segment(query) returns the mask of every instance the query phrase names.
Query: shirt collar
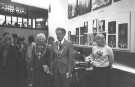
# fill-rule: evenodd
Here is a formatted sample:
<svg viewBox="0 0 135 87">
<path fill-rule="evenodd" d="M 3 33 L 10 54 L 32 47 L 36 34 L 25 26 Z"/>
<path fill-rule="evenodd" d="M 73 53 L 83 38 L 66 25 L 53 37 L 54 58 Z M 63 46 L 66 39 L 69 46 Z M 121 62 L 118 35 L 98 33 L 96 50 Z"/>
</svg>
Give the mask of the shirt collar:
<svg viewBox="0 0 135 87">
<path fill-rule="evenodd" d="M 61 44 L 63 44 L 65 39 L 64 38 L 61 42 Z M 58 40 L 58 42 L 59 42 L 59 41 Z"/>
</svg>

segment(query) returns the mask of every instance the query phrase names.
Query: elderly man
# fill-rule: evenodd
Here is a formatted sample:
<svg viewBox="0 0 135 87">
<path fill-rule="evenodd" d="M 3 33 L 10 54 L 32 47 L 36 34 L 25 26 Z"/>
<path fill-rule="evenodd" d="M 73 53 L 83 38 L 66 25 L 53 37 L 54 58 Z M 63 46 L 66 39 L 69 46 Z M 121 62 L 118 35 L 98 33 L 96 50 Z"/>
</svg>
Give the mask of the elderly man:
<svg viewBox="0 0 135 87">
<path fill-rule="evenodd" d="M 50 53 L 51 53 L 48 47 L 47 46 L 46 41 L 46 37 L 43 33 L 39 33 L 38 35 L 37 33 L 36 40 L 36 44 L 34 48 L 33 49 L 33 56 L 32 54 L 33 58 L 33 87 L 50 87 L 50 73 L 49 69 L 50 65 Z"/>
<path fill-rule="evenodd" d="M 53 61 L 55 62 L 53 62 L 54 68 L 53 66 L 54 74 L 54 87 L 70 87 L 69 80 L 70 76 L 71 76 L 73 61 L 73 46 L 70 41 L 66 40 L 64 37 L 66 33 L 66 30 L 64 28 L 60 28 L 60 27 L 56 29 L 57 40 L 53 45 L 53 59 L 54 57 Z"/>
</svg>

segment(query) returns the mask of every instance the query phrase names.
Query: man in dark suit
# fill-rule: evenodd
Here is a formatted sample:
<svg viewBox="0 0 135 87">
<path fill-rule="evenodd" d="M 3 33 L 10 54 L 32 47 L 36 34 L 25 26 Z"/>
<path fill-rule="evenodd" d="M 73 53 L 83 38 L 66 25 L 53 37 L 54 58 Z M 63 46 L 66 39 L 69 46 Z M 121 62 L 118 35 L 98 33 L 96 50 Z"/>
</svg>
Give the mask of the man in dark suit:
<svg viewBox="0 0 135 87">
<path fill-rule="evenodd" d="M 57 87 L 70 87 L 70 80 L 69 80 L 71 75 L 73 63 L 73 55 L 74 49 L 73 51 L 73 46 L 70 41 L 66 40 L 64 37 L 66 33 L 66 30 L 63 28 L 57 28 L 56 31 L 57 38 L 58 42 L 57 40 L 53 45 L 53 64 L 54 68 L 53 66 L 54 76 L 54 86 Z"/>
</svg>

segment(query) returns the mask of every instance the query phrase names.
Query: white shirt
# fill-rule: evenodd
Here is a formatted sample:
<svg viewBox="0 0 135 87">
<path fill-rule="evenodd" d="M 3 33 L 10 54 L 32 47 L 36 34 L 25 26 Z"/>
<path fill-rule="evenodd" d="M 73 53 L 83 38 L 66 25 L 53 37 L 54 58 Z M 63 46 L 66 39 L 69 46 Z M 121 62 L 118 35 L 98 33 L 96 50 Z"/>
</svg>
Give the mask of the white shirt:
<svg viewBox="0 0 135 87">
<path fill-rule="evenodd" d="M 93 63 L 95 67 L 106 67 L 110 65 L 110 62 L 113 62 L 113 52 L 111 48 L 108 46 L 106 45 L 103 47 L 94 46 L 92 50 L 92 53 L 95 59 L 95 62 Z"/>
<path fill-rule="evenodd" d="M 60 42 L 61 41 L 57 41 L 58 43 L 58 50 L 60 47 L 59 46 Z M 64 38 L 61 42 L 61 44 L 63 44 L 65 39 Z"/>
</svg>

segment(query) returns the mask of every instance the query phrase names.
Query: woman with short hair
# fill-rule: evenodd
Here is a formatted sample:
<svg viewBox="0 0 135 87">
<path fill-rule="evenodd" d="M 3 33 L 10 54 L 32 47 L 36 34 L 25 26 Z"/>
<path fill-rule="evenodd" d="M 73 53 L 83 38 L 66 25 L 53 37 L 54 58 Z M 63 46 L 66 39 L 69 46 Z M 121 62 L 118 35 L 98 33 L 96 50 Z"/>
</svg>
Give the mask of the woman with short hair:
<svg viewBox="0 0 135 87">
<path fill-rule="evenodd" d="M 93 46 L 92 51 L 92 56 L 93 60 L 92 62 L 94 70 L 93 69 L 94 73 L 94 84 L 95 86 L 93 87 L 109 87 L 109 73 L 111 68 L 114 61 L 114 57 L 112 48 L 107 45 L 105 40 L 105 36 L 102 34 L 97 34 L 95 38 L 96 42 L 96 44 L 97 45 Z"/>
<path fill-rule="evenodd" d="M 33 58 L 33 87 L 50 87 L 51 83 L 50 85 L 50 78 L 51 80 L 50 75 L 50 69 L 49 71 L 50 65 L 50 53 L 51 53 L 47 46 L 46 39 L 46 37 L 44 33 L 39 33 L 38 35 L 37 33 L 36 40 L 36 44 L 33 49 L 33 56 L 32 54 Z"/>
</svg>

